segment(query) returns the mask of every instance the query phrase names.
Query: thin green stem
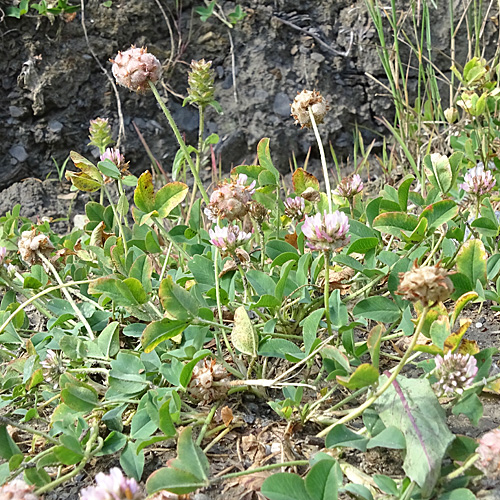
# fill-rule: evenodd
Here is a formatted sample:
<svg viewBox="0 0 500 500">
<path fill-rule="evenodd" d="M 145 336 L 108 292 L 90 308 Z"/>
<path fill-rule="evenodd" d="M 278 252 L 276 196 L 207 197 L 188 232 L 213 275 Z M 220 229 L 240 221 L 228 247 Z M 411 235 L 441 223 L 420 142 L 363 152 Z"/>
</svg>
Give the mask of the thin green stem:
<svg viewBox="0 0 500 500">
<path fill-rule="evenodd" d="M 425 318 L 429 309 L 428 305 L 423 308 L 417 327 L 415 331 L 410 345 L 399 363 L 392 374 L 377 392 L 369 398 L 361 405 L 353 410 L 347 415 L 318 433 L 317 437 L 324 437 L 336 426 L 347 423 L 360 416 L 368 408 L 389 388 L 405 365 L 411 354 L 416 344 L 425 321 Z"/>
<path fill-rule="evenodd" d="M 309 460 L 295 460 L 297 461 L 292 461 L 274 464 L 270 464 L 265 466 L 255 468 L 244 471 L 226 474 L 222 476 L 214 478 L 210 482 L 212 484 L 223 481 L 229 479 L 266 471 L 272 470 L 277 468 L 286 467 L 301 466 L 305 466 L 309 465 Z"/>
<path fill-rule="evenodd" d="M 127 243 L 124 234 L 122 225 L 114 203 L 108 190 L 105 184 L 103 184 L 103 188 L 107 198 L 109 202 L 114 215 L 115 220 L 118 225 L 119 230 L 119 234 L 122 240 L 125 256 L 127 253 Z"/>
<path fill-rule="evenodd" d="M 329 250 L 324 252 L 325 268 L 325 275 L 324 280 L 325 278 L 324 289 L 324 297 L 325 319 L 326 319 L 328 336 L 333 336 L 331 322 L 329 300 L 329 266 L 330 254 Z M 340 339 L 340 335 L 338 338 Z"/>
<path fill-rule="evenodd" d="M 476 453 L 472 455 L 459 467 L 446 476 L 444 477 L 445 481 L 450 481 L 460 476 L 468 469 L 473 466 L 476 461 L 479 460 L 480 457 L 478 453 Z"/>
<path fill-rule="evenodd" d="M 311 107 L 309 107 L 308 110 L 310 118 L 313 128 L 316 139 L 318 144 L 325 183 L 325 187 L 328 201 L 329 213 L 333 212 L 332 192 L 330 184 L 328 169 L 326 162 L 326 158 L 323 146 L 317 125 Z"/>
<path fill-rule="evenodd" d="M 35 495 L 41 495 L 53 489 L 74 477 L 83 469 L 92 456 L 93 456 L 100 451 L 103 445 L 103 439 L 99 435 L 99 427 L 97 423 L 92 426 L 92 431 L 85 448 L 84 456 L 78 466 L 70 472 L 43 486 L 34 492 Z M 93 450 L 93 446 L 97 440 L 97 445 Z"/>
<path fill-rule="evenodd" d="M 85 328 L 90 339 L 94 340 L 95 337 L 91 327 L 81 311 L 77 306 L 66 287 L 62 287 L 64 283 L 52 263 L 39 251 L 37 254 L 42 261 L 50 270 L 61 287 L 62 292 L 74 310 L 77 317 L 81 321 Z"/>
<path fill-rule="evenodd" d="M 199 447 L 200 446 L 202 442 L 209 425 L 212 421 L 218 406 L 217 404 L 214 404 L 211 409 L 205 420 L 203 425 L 197 438 L 196 443 Z"/>
<path fill-rule="evenodd" d="M 4 416 L 0 416 L 0 424 L 5 425 L 9 425 L 19 429 L 30 434 L 36 435 L 41 437 L 53 444 L 58 445 L 60 444 L 58 440 L 47 434 L 43 432 L 26 425 L 16 422 Z"/>
<path fill-rule="evenodd" d="M 199 190 L 206 204 L 209 205 L 209 198 L 204 188 L 200 178 L 187 147 L 173 118 L 170 112 L 163 101 L 154 83 L 150 79 L 148 82 L 153 93 L 162 110 L 166 117 L 183 153 L 192 173 Z"/>
<path fill-rule="evenodd" d="M 204 123 L 204 106 L 199 106 L 199 125 L 198 144 L 198 148 L 196 156 L 196 162 L 195 167 L 198 174 L 199 175 L 201 163 L 201 159 L 203 154 L 203 145 Z M 188 223 L 190 216 L 195 200 L 197 189 L 197 184 L 195 183 L 193 187 L 188 210 L 186 218 L 186 224 Z"/>
</svg>

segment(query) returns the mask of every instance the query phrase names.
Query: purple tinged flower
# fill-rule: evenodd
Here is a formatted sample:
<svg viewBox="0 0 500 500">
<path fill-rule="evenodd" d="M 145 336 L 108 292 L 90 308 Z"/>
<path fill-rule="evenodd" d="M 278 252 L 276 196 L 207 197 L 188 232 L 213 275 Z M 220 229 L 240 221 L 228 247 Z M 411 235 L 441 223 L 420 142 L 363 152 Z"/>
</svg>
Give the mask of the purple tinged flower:
<svg viewBox="0 0 500 500">
<path fill-rule="evenodd" d="M 436 368 L 433 373 L 438 379 L 438 383 L 434 384 L 434 388 L 439 397 L 443 396 L 452 396 L 462 394 L 472 383 L 478 371 L 477 362 L 475 358 L 469 354 L 463 355 L 449 351 L 443 358 L 440 354 L 435 357 Z"/>
<path fill-rule="evenodd" d="M 135 479 L 126 477 L 119 468 L 111 468 L 108 474 L 98 473 L 95 478 L 96 486 L 88 487 L 80 491 L 80 500 L 142 500 L 144 496 L 138 484 Z"/>
<path fill-rule="evenodd" d="M 101 154 L 100 159 L 102 161 L 106 160 L 110 160 L 112 162 L 118 167 L 122 167 L 125 163 L 125 159 L 124 155 L 121 154 L 119 149 L 117 148 L 107 148 L 103 154 Z"/>
<path fill-rule="evenodd" d="M 135 92 L 146 92 L 149 88 L 149 81 L 154 82 L 158 81 L 161 75 L 162 70 L 160 61 L 153 55 L 147 52 L 147 48 L 137 48 L 134 46 L 123 52 L 119 52 L 113 61 L 112 72 L 118 84 L 126 87 Z"/>
<path fill-rule="evenodd" d="M 209 233 L 212 244 L 219 248 L 223 254 L 229 253 L 230 254 L 234 253 L 237 247 L 241 246 L 244 244 L 250 239 L 252 235 L 241 230 L 235 225 L 221 227 L 216 225 L 214 229 L 209 229 Z"/>
<path fill-rule="evenodd" d="M 343 212 L 337 211 L 331 214 L 325 211 L 324 214 L 318 213 L 312 217 L 306 216 L 305 221 L 302 227 L 302 232 L 305 236 L 307 245 L 311 250 L 326 251 L 330 251 L 343 246 L 347 245 L 350 239 L 350 235 L 348 235 L 349 225 L 348 218 Z"/>
<path fill-rule="evenodd" d="M 467 172 L 464 177 L 464 183 L 460 184 L 459 187 L 469 194 L 480 197 L 490 192 L 496 184 L 496 182 L 490 170 L 484 170 L 484 164 L 480 163 L 475 167 L 474 167 Z"/>
<path fill-rule="evenodd" d="M 338 184 L 337 188 L 334 192 L 335 195 L 341 196 L 349 199 L 360 193 L 363 189 L 363 183 L 361 177 L 357 174 L 352 175 L 352 176 L 345 178 Z"/>
<path fill-rule="evenodd" d="M 34 485 L 27 485 L 22 479 L 16 479 L 0 487 L 0 500 L 38 500 L 38 496 L 33 494 L 35 487 Z"/>
<path fill-rule="evenodd" d="M 284 203 L 285 207 L 285 215 L 291 219 L 301 220 L 305 212 L 305 200 L 300 195 L 294 198 L 288 197 Z"/>
<path fill-rule="evenodd" d="M 5 258 L 7 251 L 6 247 L 0 247 L 0 264 L 2 264 Z"/>
<path fill-rule="evenodd" d="M 99 117 L 95 119 L 90 121 L 89 134 L 89 138 L 90 140 L 89 144 L 97 147 L 101 150 L 105 149 L 108 145 L 112 143 L 112 137 L 111 128 L 108 119 L 104 119 Z"/>
<path fill-rule="evenodd" d="M 492 479 L 500 477 L 500 427 L 485 434 L 480 438 L 478 447 L 476 451 L 479 455 L 478 467 L 488 476 L 492 478 Z"/>
</svg>

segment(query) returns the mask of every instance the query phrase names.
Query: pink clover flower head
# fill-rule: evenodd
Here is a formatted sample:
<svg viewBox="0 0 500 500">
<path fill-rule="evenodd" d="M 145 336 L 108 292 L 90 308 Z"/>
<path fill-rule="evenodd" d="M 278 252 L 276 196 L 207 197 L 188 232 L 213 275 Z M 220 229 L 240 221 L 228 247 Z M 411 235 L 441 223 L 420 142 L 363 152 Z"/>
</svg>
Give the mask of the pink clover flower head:
<svg viewBox="0 0 500 500">
<path fill-rule="evenodd" d="M 5 258 L 7 251 L 6 247 L 0 247 L 0 264 L 2 264 L 2 263 Z"/>
<path fill-rule="evenodd" d="M 110 469 L 109 474 L 99 473 L 95 476 L 96 486 L 87 487 L 80 492 L 80 500 L 142 500 L 144 497 L 138 484 L 135 479 L 124 476 L 121 470 L 117 467 Z"/>
<path fill-rule="evenodd" d="M 159 80 L 162 70 L 160 61 L 153 55 L 147 52 L 147 48 L 138 48 L 134 46 L 123 52 L 119 52 L 113 61 L 112 72 L 118 84 L 128 88 L 133 91 L 143 93 L 149 89 L 148 81 L 155 82 Z"/>
<path fill-rule="evenodd" d="M 242 220 L 247 214 L 251 208 L 250 204 L 252 195 L 255 191 L 255 180 L 250 185 L 246 185 L 248 178 L 245 174 L 239 174 L 238 179 L 228 182 L 226 181 L 220 184 L 210 197 L 210 202 L 204 212 L 211 221 L 216 222 L 218 218 L 224 218 L 230 221 L 237 219 Z"/>
<path fill-rule="evenodd" d="M 480 197 L 492 191 L 496 183 L 491 171 L 484 169 L 484 165 L 482 163 L 478 163 L 478 165 L 467 172 L 464 177 L 464 182 L 458 186 L 469 194 Z"/>
<path fill-rule="evenodd" d="M 338 184 L 337 188 L 334 192 L 334 194 L 344 197 L 349 199 L 360 193 L 363 189 L 363 183 L 361 178 L 358 173 L 351 176 L 346 178 L 345 178 Z"/>
<path fill-rule="evenodd" d="M 497 428 L 483 435 L 479 440 L 479 445 L 476 451 L 479 455 L 479 460 L 477 463 L 478 467 L 488 476 L 492 478 L 500 478 L 500 428 Z"/>
<path fill-rule="evenodd" d="M 0 500 L 38 500 L 38 496 L 32 493 L 36 487 L 33 485 L 27 485 L 23 480 L 19 479 L 14 480 L 1 486 L 0 487 Z"/>
<path fill-rule="evenodd" d="M 305 221 L 302 227 L 302 232 L 306 238 L 306 243 L 309 248 L 313 250 L 324 251 L 330 251 L 344 246 L 348 244 L 350 239 L 350 235 L 348 235 L 349 227 L 348 217 L 343 212 L 337 211 L 331 214 L 325 211 L 323 214 L 319 213 L 311 217 L 306 216 Z"/>
<path fill-rule="evenodd" d="M 103 154 L 101 154 L 100 159 L 101 161 L 108 160 L 112 161 L 117 167 L 122 167 L 125 163 L 125 159 L 124 155 L 121 154 L 119 149 L 117 148 L 107 148 Z"/>
<path fill-rule="evenodd" d="M 285 207 L 285 215 L 291 219 L 301 220 L 305 212 L 305 200 L 301 196 L 297 196 L 294 198 L 288 197 L 284 203 Z"/>
<path fill-rule="evenodd" d="M 210 239 L 211 243 L 220 249 L 223 254 L 229 253 L 230 254 L 234 253 L 236 249 L 244 244 L 250 239 L 252 235 L 239 229 L 239 227 L 235 225 L 221 227 L 217 225 L 214 229 L 209 230 Z"/>
<path fill-rule="evenodd" d="M 440 354 L 435 357 L 436 368 L 433 373 L 438 378 L 438 382 L 434 384 L 434 388 L 439 397 L 444 396 L 452 396 L 462 394 L 472 383 L 478 371 L 477 362 L 475 358 L 469 354 L 463 355 L 449 351 L 443 358 Z"/>
</svg>

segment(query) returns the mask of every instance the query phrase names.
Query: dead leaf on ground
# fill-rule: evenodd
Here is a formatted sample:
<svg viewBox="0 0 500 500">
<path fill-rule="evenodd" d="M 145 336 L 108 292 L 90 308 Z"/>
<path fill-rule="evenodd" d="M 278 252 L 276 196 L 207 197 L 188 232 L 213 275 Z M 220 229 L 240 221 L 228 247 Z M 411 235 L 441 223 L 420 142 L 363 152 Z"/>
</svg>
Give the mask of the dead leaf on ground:
<svg viewBox="0 0 500 500">
<path fill-rule="evenodd" d="M 230 425 L 234 418 L 232 410 L 228 406 L 224 406 L 221 410 L 221 417 L 224 424 L 227 428 Z"/>
</svg>

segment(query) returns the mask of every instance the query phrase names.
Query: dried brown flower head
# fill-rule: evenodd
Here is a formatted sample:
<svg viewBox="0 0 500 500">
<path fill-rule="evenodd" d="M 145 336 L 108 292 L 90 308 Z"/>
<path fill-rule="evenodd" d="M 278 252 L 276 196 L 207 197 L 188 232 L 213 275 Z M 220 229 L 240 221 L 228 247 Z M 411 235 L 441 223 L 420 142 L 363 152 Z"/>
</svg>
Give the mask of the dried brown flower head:
<svg viewBox="0 0 500 500">
<path fill-rule="evenodd" d="M 453 285 L 448 275 L 448 271 L 437 264 L 436 266 L 426 266 L 418 267 L 415 262 L 413 269 L 405 273 L 400 273 L 400 283 L 398 289 L 398 294 L 402 295 L 404 299 L 414 302 L 421 301 L 424 306 L 438 302 L 442 302 L 449 298 L 454 289 Z"/>
<path fill-rule="evenodd" d="M 214 386 L 214 382 L 220 382 L 229 376 L 224 367 L 216 363 L 214 359 L 206 358 L 197 364 L 193 370 L 192 378 L 188 388 L 189 393 L 198 400 L 209 403 L 222 397 L 226 392 L 229 387 L 219 386 Z"/>
<path fill-rule="evenodd" d="M 27 264 L 32 265 L 40 260 L 37 255 L 37 251 L 46 257 L 48 257 L 54 248 L 54 247 L 48 237 L 42 233 L 38 233 L 38 229 L 34 228 L 31 230 L 23 232 L 18 243 L 19 252 L 22 258 Z"/>
<path fill-rule="evenodd" d="M 322 123 L 329 108 L 325 100 L 321 94 L 316 91 L 304 90 L 298 94 L 291 105 L 291 114 L 295 120 L 295 124 L 300 124 L 302 128 L 306 127 L 311 128 L 312 124 L 309 112 L 310 107 L 316 123 L 318 124 Z"/>
</svg>

